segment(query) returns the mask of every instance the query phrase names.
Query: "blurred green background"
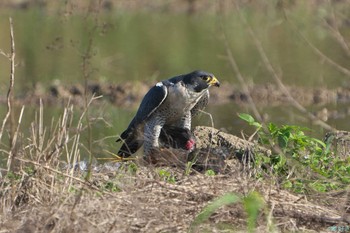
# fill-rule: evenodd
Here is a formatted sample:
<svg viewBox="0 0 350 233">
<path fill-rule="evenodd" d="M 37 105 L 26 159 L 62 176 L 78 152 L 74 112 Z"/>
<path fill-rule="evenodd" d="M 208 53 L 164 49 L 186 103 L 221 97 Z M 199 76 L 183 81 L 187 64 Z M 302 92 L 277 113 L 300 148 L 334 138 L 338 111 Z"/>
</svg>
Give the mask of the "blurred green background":
<svg viewBox="0 0 350 233">
<path fill-rule="evenodd" d="M 20 96 L 33 89 L 39 83 L 45 87 L 57 81 L 66 85 L 84 83 L 84 73 L 88 80 L 115 84 L 131 81 L 154 82 L 197 69 L 205 70 L 215 74 L 221 82 L 227 82 L 240 86 L 227 58 L 227 50 L 231 50 L 242 74 L 247 83 L 262 84 L 274 81 L 263 63 L 246 25 L 242 22 L 242 17 L 248 22 L 265 51 L 273 66 L 281 76 L 284 84 L 306 87 L 316 87 L 333 88 L 350 86 L 350 77 L 331 65 L 313 51 L 311 47 L 300 37 L 300 33 L 318 49 L 337 64 L 350 69 L 349 52 L 346 48 L 350 40 L 350 2 L 343 0 L 314 1 L 273 0 L 267 1 L 156 0 L 152 1 L 130 0 L 88 1 L 79 0 L 67 1 L 46 1 L 42 0 L 24 1 L 7 1 L 0 2 L 0 49 L 6 52 L 10 52 L 9 17 L 13 17 L 16 48 L 16 67 L 15 96 Z M 125 129 L 137 109 L 119 108 L 105 103 L 98 106 L 93 106 L 92 116 L 96 118 L 93 127 L 96 153 L 102 153 L 101 148 L 116 152 L 115 137 Z M 231 103 L 219 106 L 210 105 L 207 111 L 213 114 L 215 126 L 238 135 L 243 128 L 247 134 L 253 131 L 237 118 L 237 112 L 250 112 L 249 107 Z M 290 105 L 277 107 L 265 106 L 258 109 L 269 116 L 269 120 L 279 124 L 299 124 L 313 129 L 315 134 L 319 136 L 324 134 L 323 130 L 313 125 Z M 2 97 L 6 96 L 9 81 L 9 62 L 3 55 L 0 59 L 0 88 Z M 53 117 L 58 118 L 62 111 L 62 106 L 45 106 L 45 122 L 49 125 Z M 25 119 L 21 126 L 25 133 L 37 111 L 36 106 L 27 106 L 24 114 Z M 328 123 L 339 129 L 350 130 L 348 116 L 337 119 L 330 119 Z M 333 103 L 326 106 L 307 106 L 311 112 L 324 108 L 332 109 L 347 108 L 348 104 Z M 210 124 L 208 117 L 202 115 L 196 124 Z M 6 108 L 4 104 L 0 109 L 1 117 L 5 114 Z M 228 47 L 224 44 L 227 37 Z"/>
</svg>

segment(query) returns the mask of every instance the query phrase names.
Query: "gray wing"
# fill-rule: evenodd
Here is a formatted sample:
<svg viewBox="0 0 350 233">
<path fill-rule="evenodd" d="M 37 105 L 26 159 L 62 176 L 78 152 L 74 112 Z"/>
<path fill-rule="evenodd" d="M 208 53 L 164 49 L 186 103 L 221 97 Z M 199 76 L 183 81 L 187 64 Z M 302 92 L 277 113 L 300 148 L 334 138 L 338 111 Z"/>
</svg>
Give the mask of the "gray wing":
<svg viewBox="0 0 350 233">
<path fill-rule="evenodd" d="M 209 92 L 208 89 L 199 100 L 195 106 L 191 109 L 191 117 L 198 115 L 199 112 L 200 114 L 200 110 L 202 110 L 208 105 L 209 99 Z"/>
<path fill-rule="evenodd" d="M 163 103 L 166 98 L 168 93 L 167 88 L 166 86 L 161 83 L 158 83 L 158 84 L 152 87 L 144 97 L 142 101 L 134 119 L 133 120 L 134 124 L 138 124 L 142 122 L 148 118 L 153 112 L 157 110 L 158 107 Z"/>
<path fill-rule="evenodd" d="M 150 116 L 163 102 L 166 99 L 168 91 L 167 92 L 167 87 L 160 82 L 149 90 L 144 97 L 140 105 L 135 117 L 132 120 L 128 127 L 121 135 L 119 139 L 117 139 L 117 142 L 128 139 L 132 140 L 138 125 L 140 124 Z"/>
</svg>

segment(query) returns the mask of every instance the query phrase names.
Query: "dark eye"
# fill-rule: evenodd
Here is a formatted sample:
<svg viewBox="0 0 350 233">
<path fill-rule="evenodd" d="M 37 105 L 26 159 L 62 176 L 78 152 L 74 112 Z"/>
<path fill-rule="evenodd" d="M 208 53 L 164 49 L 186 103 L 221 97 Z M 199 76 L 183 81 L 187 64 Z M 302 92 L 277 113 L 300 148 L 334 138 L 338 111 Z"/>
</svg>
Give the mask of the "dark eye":
<svg viewBox="0 0 350 233">
<path fill-rule="evenodd" d="M 204 75 L 200 76 L 204 81 L 206 81 L 210 78 L 207 76 Z"/>
</svg>

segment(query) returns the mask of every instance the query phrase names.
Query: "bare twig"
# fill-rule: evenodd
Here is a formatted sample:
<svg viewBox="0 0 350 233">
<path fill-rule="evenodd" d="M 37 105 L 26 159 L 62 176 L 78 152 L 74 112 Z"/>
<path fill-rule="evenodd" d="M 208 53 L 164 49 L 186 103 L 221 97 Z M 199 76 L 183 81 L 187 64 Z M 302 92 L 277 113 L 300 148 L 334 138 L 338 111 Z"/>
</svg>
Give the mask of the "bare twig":
<svg viewBox="0 0 350 233">
<path fill-rule="evenodd" d="M 236 75 L 241 85 L 244 92 L 246 93 L 248 102 L 252 110 L 254 115 L 259 122 L 263 123 L 263 118 L 259 112 L 250 94 L 250 92 L 248 86 L 245 81 L 240 71 L 229 45 L 228 40 L 228 39 L 221 21 L 221 29 L 223 33 L 224 41 L 227 57 L 232 69 Z M 273 146 L 274 150 L 279 153 L 282 153 L 281 149 L 277 146 Z M 267 131 L 268 133 L 268 130 L 265 124 L 262 124 L 263 130 Z M 257 131 L 250 136 L 249 140 L 251 140 Z M 270 145 L 274 145 L 271 140 L 270 141 Z"/>
<path fill-rule="evenodd" d="M 2 50 L 0 48 L 0 54 L 6 57 L 6 58 L 10 58 L 10 55 L 6 53 Z"/>
<path fill-rule="evenodd" d="M 256 36 L 253 30 L 245 18 L 242 14 L 239 8 L 238 4 L 235 4 L 237 9 L 239 13 L 240 18 L 246 27 L 248 32 L 253 40 L 258 51 L 264 64 L 267 69 L 271 74 L 281 91 L 285 94 L 292 105 L 301 112 L 305 114 L 313 121 L 313 123 L 318 125 L 324 128 L 325 129 L 332 131 L 337 130 L 318 118 L 313 114 L 307 111 L 299 102 L 294 99 L 288 90 L 282 82 L 281 79 L 273 67 L 265 52 L 261 43 Z M 317 51 L 321 52 L 315 47 L 310 43 L 310 47 L 311 46 Z M 325 56 L 323 57 L 330 60 L 330 59 Z M 349 74 L 350 76 L 350 72 L 349 70 Z"/>
<path fill-rule="evenodd" d="M 13 24 L 11 16 L 9 19 L 10 25 L 10 29 L 11 49 L 11 53 L 7 56 L 9 59 L 11 64 L 10 73 L 10 83 L 7 95 L 7 112 L 3 120 L 2 125 L 0 131 L 0 142 L 2 137 L 6 123 L 12 112 L 12 101 L 15 73 L 15 46 L 13 28 Z M 12 135 L 10 135 L 10 143 L 12 143 Z M 1 53 L 2 54 L 6 56 L 6 55 L 2 50 Z"/>
<path fill-rule="evenodd" d="M 223 38 L 226 50 L 226 54 L 231 67 L 239 81 L 241 85 L 243 90 L 247 95 L 247 100 L 252 110 L 254 115 L 257 119 L 257 120 L 261 122 L 264 120 L 263 119 L 256 106 L 250 94 L 250 92 L 248 86 L 245 81 L 240 71 L 236 61 L 232 52 L 229 45 L 227 36 L 224 29 L 222 21 L 220 21 L 221 30 L 223 34 Z"/>
<path fill-rule="evenodd" d="M 287 14 L 283 8 L 285 18 L 288 23 L 293 27 L 302 40 L 304 40 L 306 43 L 312 50 L 315 53 L 323 59 L 329 64 L 331 65 L 344 74 L 348 76 L 350 76 L 350 70 L 340 65 L 327 56 L 320 50 L 311 43 L 301 32 L 295 24 L 291 21 L 287 15 Z"/>
<path fill-rule="evenodd" d="M 332 36 L 336 39 L 347 55 L 348 56 L 350 56 L 350 49 L 344 38 L 341 34 L 337 26 L 333 26 L 329 24 L 329 23 L 325 21 L 325 24 L 330 31 Z"/>
<path fill-rule="evenodd" d="M 199 110 L 200 112 L 209 116 L 211 124 L 211 127 L 215 128 L 214 127 L 214 123 L 213 118 L 211 114 L 203 110 Z"/>
<path fill-rule="evenodd" d="M 338 25 L 338 20 L 333 6 L 330 0 L 328 0 L 328 4 L 331 9 L 331 15 L 333 23 L 333 25 L 325 20 L 325 24 L 329 29 L 331 31 L 331 35 L 335 38 L 343 49 L 347 56 L 350 56 L 350 50 L 349 46 L 347 42 L 343 36 L 340 32 Z"/>
</svg>

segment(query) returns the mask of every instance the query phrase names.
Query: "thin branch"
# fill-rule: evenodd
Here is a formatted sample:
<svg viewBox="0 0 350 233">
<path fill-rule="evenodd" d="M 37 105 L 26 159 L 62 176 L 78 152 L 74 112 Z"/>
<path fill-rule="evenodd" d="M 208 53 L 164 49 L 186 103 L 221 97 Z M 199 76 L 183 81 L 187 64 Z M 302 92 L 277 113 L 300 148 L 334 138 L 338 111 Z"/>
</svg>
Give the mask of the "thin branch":
<svg viewBox="0 0 350 233">
<path fill-rule="evenodd" d="M 97 4 L 97 9 L 94 9 L 94 1 L 90 1 L 89 8 L 85 20 L 86 23 L 90 21 L 86 18 L 91 14 L 92 14 L 94 18 L 94 25 L 92 29 L 88 33 L 89 38 L 86 50 L 85 51 L 82 56 L 83 66 L 82 64 L 82 69 L 84 81 L 84 96 L 85 102 L 84 100 L 86 111 L 86 116 L 88 144 L 88 149 L 87 151 L 89 159 L 88 170 L 85 180 L 89 180 L 91 176 L 92 162 L 93 158 L 92 149 L 92 129 L 90 117 L 90 111 L 88 107 L 90 103 L 89 104 L 88 97 L 88 82 L 92 72 L 91 67 L 90 69 L 91 64 L 91 60 L 94 55 L 93 48 L 94 41 L 96 33 L 99 27 L 99 22 L 98 18 L 102 4 L 102 0 L 99 0 Z"/>
<path fill-rule="evenodd" d="M 349 46 L 347 42 L 343 36 L 340 32 L 338 25 L 338 21 L 334 8 L 331 3 L 330 0 L 328 0 L 328 3 L 331 9 L 331 16 L 333 21 L 333 25 L 325 20 L 325 24 L 331 32 L 331 35 L 336 39 L 347 55 L 348 56 L 350 56 L 350 50 Z"/>
<path fill-rule="evenodd" d="M 203 110 L 199 110 L 200 112 L 209 116 L 211 124 L 211 127 L 214 128 L 214 123 L 213 119 L 212 114 L 209 113 Z"/>
<path fill-rule="evenodd" d="M 350 76 L 350 70 L 340 65 L 327 56 L 310 42 L 300 31 L 296 25 L 288 18 L 287 14 L 283 8 L 284 15 L 286 20 L 295 30 L 300 37 L 301 38 L 307 43 L 314 53 L 315 53 L 323 59 L 329 64 L 331 65 L 344 74 L 348 76 Z"/>
<path fill-rule="evenodd" d="M 326 20 L 324 20 L 325 24 L 330 31 L 332 36 L 336 39 L 345 52 L 347 56 L 350 56 L 350 49 L 347 43 L 344 38 L 339 31 L 338 27 L 337 26 L 333 26 L 329 24 Z"/>
<path fill-rule="evenodd" d="M 0 48 L 0 54 L 4 56 L 9 59 L 11 57 L 9 55 L 2 50 Z"/>
<path fill-rule="evenodd" d="M 10 25 L 10 30 L 11 48 L 11 52 L 9 56 L 8 57 L 10 61 L 11 65 L 10 72 L 10 83 L 7 95 L 7 112 L 4 119 L 3 120 L 2 125 L 0 131 L 0 141 L 1 141 L 4 129 L 8 119 L 9 118 L 12 111 L 12 102 L 13 90 L 15 74 L 15 46 L 13 28 L 13 24 L 11 16 L 9 19 Z"/>
<path fill-rule="evenodd" d="M 235 5 L 239 13 L 239 17 L 246 27 L 247 30 L 253 40 L 258 51 L 264 64 L 267 69 L 271 74 L 281 91 L 285 94 L 292 105 L 301 112 L 305 114 L 311 119 L 314 123 L 315 124 L 319 125 L 325 129 L 332 131 L 335 131 L 336 129 L 326 123 L 318 118 L 313 114 L 308 111 L 299 102 L 294 99 L 288 90 L 282 82 L 279 76 L 273 67 L 265 52 L 261 43 L 256 36 L 250 25 L 242 14 L 237 3 Z M 319 51 L 318 49 L 314 47 L 317 51 Z M 329 59 L 330 58 L 326 58 L 324 55 L 325 59 Z M 350 72 L 349 70 L 349 74 L 350 76 Z M 310 44 L 313 46 L 311 43 Z"/>
<path fill-rule="evenodd" d="M 252 110 L 254 115 L 257 119 L 257 120 L 261 122 L 264 120 L 263 119 L 256 106 L 250 94 L 250 92 L 248 86 L 245 81 L 240 71 L 236 61 L 230 48 L 228 41 L 228 39 L 223 26 L 222 20 L 220 20 L 220 27 L 223 34 L 223 40 L 225 45 L 226 53 L 229 63 L 232 69 L 240 83 L 244 92 L 247 94 L 247 100 Z"/>
</svg>

